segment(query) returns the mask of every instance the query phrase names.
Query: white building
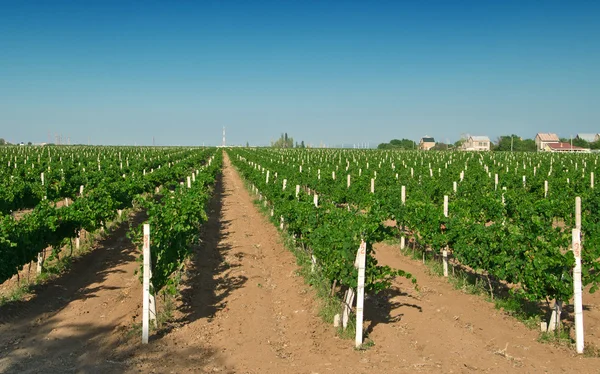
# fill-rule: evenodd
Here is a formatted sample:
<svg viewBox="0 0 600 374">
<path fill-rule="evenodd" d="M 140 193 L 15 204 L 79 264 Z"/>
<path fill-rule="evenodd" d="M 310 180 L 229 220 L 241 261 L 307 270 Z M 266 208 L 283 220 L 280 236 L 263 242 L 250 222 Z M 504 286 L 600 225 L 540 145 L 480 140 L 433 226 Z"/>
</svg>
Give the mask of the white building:
<svg viewBox="0 0 600 374">
<path fill-rule="evenodd" d="M 467 151 L 490 151 L 491 147 L 491 142 L 488 136 L 469 136 L 466 141 L 462 144 L 461 149 Z"/>
<path fill-rule="evenodd" d="M 560 142 L 560 141 L 557 135 L 553 133 L 538 133 L 535 138 L 535 141 L 537 148 L 538 151 L 542 151 L 546 149 L 546 145 L 550 143 L 556 143 Z"/>
</svg>

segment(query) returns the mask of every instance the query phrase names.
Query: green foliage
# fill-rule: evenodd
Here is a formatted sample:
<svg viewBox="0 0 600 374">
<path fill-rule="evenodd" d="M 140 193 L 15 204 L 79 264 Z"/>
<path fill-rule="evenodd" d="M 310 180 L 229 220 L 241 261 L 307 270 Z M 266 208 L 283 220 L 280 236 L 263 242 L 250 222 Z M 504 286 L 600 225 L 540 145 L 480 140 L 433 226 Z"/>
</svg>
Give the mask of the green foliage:
<svg viewBox="0 0 600 374">
<path fill-rule="evenodd" d="M 293 166 L 277 151 L 230 149 L 232 161 L 244 177 L 260 190 L 273 204 L 273 222 L 278 225 L 280 217 L 284 218 L 287 231 L 317 259 L 321 272 L 331 283 L 335 280 L 339 286 L 357 288 L 357 270 L 354 265 L 358 248 L 363 239 L 367 244 L 367 259 L 365 292 L 378 292 L 390 286 L 392 278 L 396 276 L 403 276 L 410 279 L 411 275 L 405 272 L 378 265 L 372 244 L 385 238 L 386 230 L 378 214 L 366 214 L 356 207 L 339 207 L 342 197 L 347 192 L 345 187 L 335 186 L 331 190 L 324 188 L 326 199 L 321 199 L 317 208 L 313 202 L 313 196 L 302 190 L 296 199 L 294 186 L 325 186 L 319 183 L 325 179 L 299 171 L 298 166 Z M 268 184 L 262 166 L 268 167 L 271 176 Z M 357 190 L 352 190 L 357 199 L 364 195 Z M 287 189 L 282 188 L 283 179 L 287 179 Z M 367 194 L 365 202 L 371 198 Z M 341 198 L 336 202 L 335 197 Z"/>
<path fill-rule="evenodd" d="M 314 253 L 331 281 L 336 280 L 346 286 L 352 286 L 355 275 L 353 260 L 361 238 L 371 243 L 381 240 L 395 232 L 415 241 L 428 253 L 438 253 L 447 246 L 455 259 L 472 269 L 489 275 L 489 282 L 505 282 L 513 285 L 520 298 L 536 302 L 547 298 L 567 300 L 573 295 L 572 272 L 574 257 L 570 250 L 571 230 L 574 225 L 574 204 L 576 195 L 582 197 L 583 282 L 596 292 L 600 280 L 600 190 L 590 188 L 590 172 L 599 175 L 598 154 L 500 153 L 435 152 L 431 153 L 360 150 L 256 150 L 234 153 L 238 169 L 274 204 L 276 224 L 280 215 L 284 217 L 287 229 L 299 242 Z M 375 267 L 370 269 L 370 290 L 375 291 L 386 285 L 386 279 L 393 274 L 386 269 L 378 270 L 376 262 L 371 262 Z M 319 192 L 319 208 L 314 208 L 309 190 Z M 443 215 L 444 195 L 449 196 L 449 217 Z M 399 228 L 387 228 L 381 223 L 393 219 Z M 402 185 L 406 187 L 407 199 L 404 205 L 400 199 Z M 294 185 L 302 186 L 299 198 L 295 198 Z M 544 198 L 544 183 L 547 179 L 549 186 L 548 196 Z M 265 183 L 266 170 L 272 171 L 269 183 Z M 375 194 L 370 193 L 371 178 L 375 184 Z M 287 179 L 287 189 L 282 191 L 282 179 Z M 351 175 L 351 186 L 347 187 L 347 175 Z M 498 188 L 494 182 L 495 173 L 499 178 Z M 453 182 L 457 183 L 457 191 L 453 192 Z M 371 255 L 366 263 L 375 259 Z"/>
<path fill-rule="evenodd" d="M 379 144 L 377 148 L 380 149 L 386 149 L 409 150 L 413 150 L 417 148 L 417 146 L 415 142 L 411 140 L 403 138 L 404 139 L 398 140 L 400 139 L 393 139 L 388 143 L 383 143 Z"/>
<path fill-rule="evenodd" d="M 37 259 L 37 254 L 49 246 L 57 249 L 61 247 L 65 239 L 76 237 L 81 230 L 95 231 L 117 216 L 117 210 L 132 206 L 135 197 L 146 192 L 153 192 L 153 188 L 187 176 L 190 168 L 206 158 L 213 150 L 185 149 L 181 148 L 163 149 L 157 148 L 151 149 L 106 147 L 67 147 L 55 149 L 36 149 L 19 147 L 13 149 L 7 148 L 0 156 L 6 166 L 10 159 L 17 167 L 0 169 L 0 182 L 5 184 L 0 190 L 0 208 L 3 212 L 35 205 L 33 209 L 18 220 L 9 214 L 0 215 L 0 283 L 13 276 L 26 264 Z M 66 197 L 76 197 L 70 205 L 57 208 L 50 198 L 61 201 Z M 80 185 L 85 185 L 83 196 L 76 196 Z M 40 174 L 44 170 L 46 185 L 41 185 Z M 123 169 L 120 168 L 119 156 L 123 156 Z M 96 172 L 99 163 L 102 171 Z M 144 176 L 144 169 L 149 170 Z"/>
<path fill-rule="evenodd" d="M 293 148 L 294 146 L 294 141 L 292 137 L 288 137 L 287 133 L 281 135 L 279 139 L 274 142 L 271 143 L 271 146 L 275 148 Z"/>
<path fill-rule="evenodd" d="M 494 151 L 505 151 L 526 152 L 534 152 L 538 149 L 535 143 L 535 140 L 531 139 L 523 139 L 518 136 L 513 134 L 509 136 L 502 136 L 498 138 L 497 143 L 493 148 Z"/>
<path fill-rule="evenodd" d="M 213 157 L 210 164 L 202 167 L 190 189 L 185 185 L 178 185 L 174 191 L 170 191 L 158 201 L 152 197 L 139 198 L 137 202 L 147 210 L 150 235 L 152 274 L 151 280 L 155 293 L 164 291 L 169 294 L 175 294 L 179 278 L 175 275 L 180 272 L 186 259 L 191 255 L 192 245 L 197 242 L 200 227 L 208 218 L 206 212 L 212 186 L 221 169 L 222 159 L 222 152 L 216 152 Z M 133 232 L 134 239 L 140 247 L 143 242 L 143 224 Z M 144 274 L 141 267 L 139 274 Z"/>
</svg>

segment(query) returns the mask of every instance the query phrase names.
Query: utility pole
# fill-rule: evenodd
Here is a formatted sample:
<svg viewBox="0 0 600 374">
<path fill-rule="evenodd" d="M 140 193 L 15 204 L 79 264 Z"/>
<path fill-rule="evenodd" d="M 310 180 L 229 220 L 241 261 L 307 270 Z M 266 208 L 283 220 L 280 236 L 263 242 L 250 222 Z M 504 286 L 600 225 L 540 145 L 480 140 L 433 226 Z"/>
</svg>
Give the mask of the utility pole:
<svg viewBox="0 0 600 374">
<path fill-rule="evenodd" d="M 222 145 L 224 148 L 226 145 L 226 141 L 225 126 L 223 126 L 223 130 Z"/>
<path fill-rule="evenodd" d="M 511 152 L 513 152 L 513 143 L 514 135 L 511 135 Z"/>
</svg>

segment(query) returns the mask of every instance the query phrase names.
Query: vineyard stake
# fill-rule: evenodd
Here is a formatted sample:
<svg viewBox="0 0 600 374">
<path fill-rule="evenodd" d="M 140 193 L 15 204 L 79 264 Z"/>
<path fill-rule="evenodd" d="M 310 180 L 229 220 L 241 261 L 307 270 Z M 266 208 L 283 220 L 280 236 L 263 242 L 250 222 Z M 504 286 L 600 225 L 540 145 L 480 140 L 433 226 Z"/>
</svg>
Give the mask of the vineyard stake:
<svg viewBox="0 0 600 374">
<path fill-rule="evenodd" d="M 448 247 L 446 246 L 443 250 L 442 254 L 443 256 L 443 271 L 444 277 L 448 277 Z M 446 194 L 444 197 L 444 216 L 448 218 L 448 197 Z"/>
<path fill-rule="evenodd" d="M 581 250 L 582 252 L 581 243 L 580 230 L 576 228 L 572 230 L 572 246 L 575 257 L 575 266 L 573 271 L 574 299 L 575 328 L 576 342 L 576 349 L 579 354 L 583 353 L 584 349 L 584 332 L 583 321 L 582 298 Z"/>
<path fill-rule="evenodd" d="M 350 313 L 354 300 L 355 296 L 354 288 L 350 288 L 346 291 L 345 295 L 343 308 L 342 315 L 342 325 L 344 331 L 347 327 Z"/>
<path fill-rule="evenodd" d="M 362 345 L 363 335 L 363 323 L 364 301 L 365 268 L 366 264 L 366 242 L 362 241 L 357 254 L 357 259 L 355 265 L 358 269 L 357 301 L 356 316 L 356 336 L 355 343 L 356 349 Z"/>
<path fill-rule="evenodd" d="M 142 344 L 148 344 L 149 334 L 149 320 L 156 320 L 156 315 L 155 302 L 154 298 L 150 293 L 151 268 L 150 249 L 150 224 L 144 224 L 143 229 L 143 303 L 142 326 Z"/>
</svg>

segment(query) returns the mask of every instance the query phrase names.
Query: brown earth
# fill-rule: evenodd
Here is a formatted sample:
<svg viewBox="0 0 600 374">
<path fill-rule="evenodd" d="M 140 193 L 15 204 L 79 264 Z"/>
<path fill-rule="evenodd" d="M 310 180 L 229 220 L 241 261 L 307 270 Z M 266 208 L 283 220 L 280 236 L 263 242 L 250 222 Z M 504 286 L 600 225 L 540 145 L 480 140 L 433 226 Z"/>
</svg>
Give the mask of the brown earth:
<svg viewBox="0 0 600 374">
<path fill-rule="evenodd" d="M 391 373 L 426 372 L 430 373 L 505 372 L 598 372 L 599 359 L 578 357 L 570 350 L 536 342 L 538 333 L 499 311 L 479 296 L 468 295 L 456 290 L 443 278 L 429 275 L 424 266 L 401 255 L 395 246 L 376 245 L 379 261 L 412 272 L 419 280 L 420 291 L 416 291 L 408 281 L 398 278 L 390 291 L 366 299 L 365 329 L 375 345 L 363 351 L 353 350 L 354 342 L 337 337 L 334 328 L 321 320 L 313 290 L 298 276 L 294 256 L 282 246 L 278 231 L 255 207 L 238 174 L 226 157 L 223 178 L 218 182 L 210 210 L 210 219 L 203 229 L 201 242 L 188 266 L 173 323 L 153 334 L 147 347 L 140 344 L 141 285 L 134 274 L 138 252 L 124 235 L 129 225 L 124 225 L 77 262 L 69 273 L 38 290 L 30 301 L 0 306 L 0 373 L 114 373 L 132 372 L 181 373 L 215 372 L 232 373 Z M 134 217 L 133 224 L 140 223 L 143 217 Z"/>
</svg>

